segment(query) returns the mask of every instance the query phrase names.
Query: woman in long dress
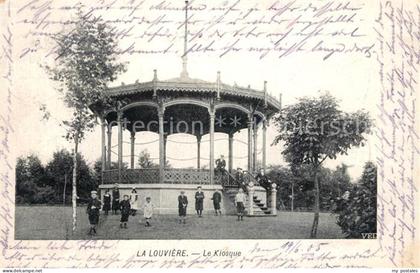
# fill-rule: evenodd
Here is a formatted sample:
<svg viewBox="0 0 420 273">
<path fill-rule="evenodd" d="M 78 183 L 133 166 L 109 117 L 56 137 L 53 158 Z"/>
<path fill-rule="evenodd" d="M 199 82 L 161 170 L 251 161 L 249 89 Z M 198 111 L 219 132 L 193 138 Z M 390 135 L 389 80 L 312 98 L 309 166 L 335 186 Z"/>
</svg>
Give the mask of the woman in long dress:
<svg viewBox="0 0 420 273">
<path fill-rule="evenodd" d="M 131 212 L 132 216 L 135 216 L 137 212 L 138 209 L 140 208 L 139 203 L 139 196 L 135 188 L 133 188 L 131 194 L 130 193 L 130 198 Z"/>
</svg>

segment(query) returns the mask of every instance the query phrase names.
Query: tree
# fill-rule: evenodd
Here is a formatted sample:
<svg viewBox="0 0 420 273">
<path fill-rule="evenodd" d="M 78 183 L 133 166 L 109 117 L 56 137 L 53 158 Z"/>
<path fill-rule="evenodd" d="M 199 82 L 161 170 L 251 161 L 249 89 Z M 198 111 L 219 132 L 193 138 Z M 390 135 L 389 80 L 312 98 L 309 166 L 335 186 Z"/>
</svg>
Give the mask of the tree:
<svg viewBox="0 0 420 273">
<path fill-rule="evenodd" d="M 138 165 L 141 166 L 139 167 L 144 169 L 149 168 L 158 168 L 159 166 L 159 165 L 153 162 L 151 158 L 151 156 L 147 149 L 145 149 L 140 152 L 138 160 Z M 170 167 L 170 164 L 168 160 L 166 160 L 165 163 L 165 167 Z"/>
<path fill-rule="evenodd" d="M 67 187 L 67 183 L 70 179 L 70 175 L 72 172 L 74 164 L 73 163 L 73 156 L 68 150 L 63 149 L 58 151 L 54 152 L 52 160 L 47 163 L 46 167 L 46 171 L 48 178 L 50 186 L 54 188 L 54 192 L 56 193 L 56 196 L 63 196 L 63 204 L 66 199 L 67 201 L 67 196 L 71 194 L 71 188 Z M 78 196 L 84 200 L 88 198 L 90 194 L 90 191 L 94 190 L 97 186 L 96 181 L 93 179 L 92 172 L 83 156 L 79 153 L 77 156 L 77 166 Z"/>
<path fill-rule="evenodd" d="M 16 203 L 34 203 L 38 200 L 36 197 L 39 188 L 45 186 L 46 184 L 45 170 L 38 156 L 34 155 L 30 155 L 26 157 L 18 157 L 16 164 Z"/>
<path fill-rule="evenodd" d="M 327 158 L 336 159 L 337 155 L 341 155 L 346 154 L 351 147 L 356 147 L 362 145 L 365 140 L 364 136 L 369 130 L 372 123 L 367 112 L 359 111 L 352 113 L 345 113 L 339 109 L 337 100 L 327 92 L 318 98 L 308 97 L 300 98 L 296 104 L 285 107 L 280 112 L 274 119 L 274 123 L 278 129 L 279 133 L 276 137 L 273 144 L 277 144 L 282 140 L 284 143 L 284 149 L 282 153 L 293 169 L 303 165 L 310 165 L 313 179 L 315 204 L 314 205 L 314 219 L 310 236 L 312 238 L 316 238 L 318 224 L 319 220 L 320 202 L 320 192 L 318 175 L 321 165 Z"/>
<path fill-rule="evenodd" d="M 338 213 L 337 222 L 340 227 L 347 238 L 362 238 L 362 233 L 376 233 L 377 225 L 376 217 L 377 213 L 377 206 L 376 202 L 377 194 L 377 167 L 371 162 L 366 162 L 362 176 L 362 177 L 355 187 L 350 190 L 340 198 L 336 198 L 336 208 L 334 212 Z"/>
<path fill-rule="evenodd" d="M 138 160 L 138 164 L 140 167 L 141 168 L 154 168 L 158 166 L 157 164 L 153 163 L 152 159 L 151 161 L 151 156 L 147 149 L 145 149 L 140 152 Z"/>
<path fill-rule="evenodd" d="M 66 139 L 74 144 L 72 179 L 73 232 L 76 228 L 77 172 L 77 157 L 79 144 L 83 139 L 86 132 L 92 130 L 96 124 L 95 114 L 91 110 L 91 105 L 98 105 L 105 106 L 113 104 L 112 100 L 107 96 L 105 91 L 108 83 L 114 81 L 119 73 L 124 72 L 124 65 L 117 62 L 116 58 L 117 54 L 117 42 L 113 30 L 100 18 L 96 18 L 90 13 L 87 17 L 79 11 L 77 15 L 78 16 L 74 28 L 54 37 L 54 39 L 57 44 L 57 56 L 55 60 L 55 68 L 47 67 L 48 72 L 52 75 L 52 79 L 60 83 L 59 91 L 63 95 L 63 99 L 66 106 L 71 109 L 72 114 L 69 119 L 62 122 L 66 130 Z M 102 117 L 103 113 L 96 113 L 98 115 Z"/>
</svg>

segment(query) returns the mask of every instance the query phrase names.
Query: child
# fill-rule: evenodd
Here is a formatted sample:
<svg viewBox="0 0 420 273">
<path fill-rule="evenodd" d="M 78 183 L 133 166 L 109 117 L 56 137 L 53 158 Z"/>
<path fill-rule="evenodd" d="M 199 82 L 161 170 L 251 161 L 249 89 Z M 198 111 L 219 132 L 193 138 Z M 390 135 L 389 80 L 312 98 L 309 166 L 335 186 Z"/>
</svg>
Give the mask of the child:
<svg viewBox="0 0 420 273">
<path fill-rule="evenodd" d="M 139 210 L 139 203 L 138 205 L 139 198 L 137 197 L 139 197 L 137 193 L 136 188 L 133 187 L 131 192 L 130 199 L 131 211 L 131 215 L 134 216 L 136 215 L 138 208 Z"/>
<path fill-rule="evenodd" d="M 144 206 L 144 213 L 145 223 L 145 227 L 149 227 L 151 226 L 150 222 L 151 218 L 152 218 L 154 205 L 151 203 L 151 199 L 152 198 L 148 197 L 146 198 L 146 202 Z"/>
<path fill-rule="evenodd" d="M 203 201 L 205 197 L 204 194 L 201 189 L 201 186 L 198 186 L 198 190 L 195 194 L 195 207 L 198 217 L 202 217 L 203 205 Z"/>
<path fill-rule="evenodd" d="M 87 208 L 87 213 L 89 217 L 90 226 L 89 235 L 92 235 L 97 233 L 96 231 L 96 227 L 99 221 L 99 211 L 101 207 L 101 203 L 97 198 L 97 194 L 96 190 L 91 192 L 91 197 L 89 200 Z"/>
<path fill-rule="evenodd" d="M 103 206 L 103 210 L 105 213 L 105 215 L 108 215 L 108 213 L 111 209 L 111 196 L 108 189 L 107 189 L 103 197 L 103 202 L 104 202 Z"/>
<path fill-rule="evenodd" d="M 221 203 L 222 196 L 219 190 L 217 188 L 211 199 L 212 201 L 213 199 L 213 203 L 216 217 L 217 215 L 221 215 L 220 203 Z"/>
<path fill-rule="evenodd" d="M 186 221 L 185 220 L 187 208 L 188 202 L 187 196 L 184 195 L 185 192 L 183 191 L 182 190 L 179 196 L 178 197 L 178 201 L 179 217 L 179 223 L 184 223 L 185 225 Z"/>
<path fill-rule="evenodd" d="M 244 214 L 246 197 L 244 193 L 242 188 L 239 188 L 238 192 L 235 197 L 235 202 L 237 209 L 238 221 L 243 221 L 243 214 Z"/>
<path fill-rule="evenodd" d="M 112 209 L 115 215 L 116 213 L 117 215 L 118 208 L 119 210 L 120 200 L 120 193 L 118 188 L 118 184 L 116 184 L 115 183 L 114 188 L 112 191 Z"/>
<path fill-rule="evenodd" d="M 127 224 L 131 209 L 131 207 L 128 195 L 124 195 L 123 199 L 120 203 L 121 217 L 120 224 L 120 228 L 127 228 Z"/>
</svg>

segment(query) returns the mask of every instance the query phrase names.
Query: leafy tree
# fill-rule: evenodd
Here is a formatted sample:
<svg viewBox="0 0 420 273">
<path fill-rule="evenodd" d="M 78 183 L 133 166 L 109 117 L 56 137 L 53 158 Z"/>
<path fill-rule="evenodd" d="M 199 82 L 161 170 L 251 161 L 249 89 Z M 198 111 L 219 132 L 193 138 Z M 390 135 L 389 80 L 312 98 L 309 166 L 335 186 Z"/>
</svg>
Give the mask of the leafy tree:
<svg viewBox="0 0 420 273">
<path fill-rule="evenodd" d="M 351 147 L 356 147 L 362 145 L 365 140 L 364 136 L 369 130 L 371 126 L 371 121 L 368 114 L 362 111 L 358 111 L 354 113 L 347 113 L 340 110 L 336 99 L 327 93 L 322 95 L 318 98 L 306 97 L 299 99 L 297 103 L 283 108 L 279 114 L 274 118 L 274 123 L 278 128 L 279 133 L 274 140 L 274 144 L 278 144 L 280 141 L 284 141 L 284 147 L 283 154 L 286 160 L 290 164 L 292 169 L 304 165 L 310 165 L 313 180 L 315 204 L 314 205 L 314 219 L 310 236 L 312 238 L 316 238 L 318 224 L 319 220 L 320 201 L 319 171 L 322 164 L 327 158 L 334 159 L 339 155 L 346 154 Z"/>
<path fill-rule="evenodd" d="M 49 185 L 54 188 L 54 192 L 56 193 L 56 196 L 63 196 L 62 200 L 60 197 L 57 201 L 61 199 L 62 201 L 69 200 L 68 196 L 71 194 L 71 187 L 69 187 L 67 183 L 70 181 L 70 176 L 72 172 L 74 164 L 73 161 L 73 156 L 68 150 L 63 149 L 58 151 L 54 152 L 52 160 L 48 162 L 46 169 L 47 175 L 49 179 Z M 91 190 L 94 190 L 97 186 L 96 181 L 93 179 L 92 172 L 86 162 L 86 161 L 80 153 L 77 156 L 77 167 L 78 171 L 77 175 L 78 187 L 78 196 L 83 197 L 82 200 L 87 199 L 89 195 Z"/>
<path fill-rule="evenodd" d="M 73 112 L 69 119 L 62 122 L 66 130 L 66 139 L 74 144 L 73 158 L 72 189 L 73 219 L 73 232 L 76 228 L 77 172 L 77 157 L 79 144 L 83 139 L 86 132 L 92 130 L 96 124 L 96 116 L 91 110 L 90 106 L 95 105 L 100 105 L 105 106 L 113 103 L 106 94 L 105 90 L 108 83 L 114 81 L 119 73 L 123 72 L 124 66 L 116 61 L 117 51 L 117 41 L 113 30 L 100 18 L 95 18 L 92 14 L 86 16 L 79 12 L 74 28 L 59 34 L 55 38 L 57 45 L 57 52 L 55 67 L 47 67 L 48 71 L 52 75 L 52 79 L 60 83 L 60 92 L 63 96 L 64 103 Z M 95 113 L 101 117 L 104 113 Z M 106 107 L 99 107 L 103 109 Z"/>
<path fill-rule="evenodd" d="M 18 157 L 16 165 L 16 180 L 20 182 L 23 181 L 27 181 L 32 179 L 37 186 L 41 186 L 45 185 L 45 170 L 41 162 L 41 161 L 37 155 L 32 154 L 26 157 Z"/>
<path fill-rule="evenodd" d="M 159 166 L 159 164 L 154 163 L 151 158 L 151 156 L 147 149 L 145 149 L 140 152 L 138 160 L 138 166 L 139 164 L 140 168 L 146 169 L 144 168 L 158 168 Z M 170 167 L 170 164 L 168 160 L 166 160 L 165 165 L 165 167 Z"/>
<path fill-rule="evenodd" d="M 158 167 L 158 164 L 153 163 L 152 159 L 151 161 L 151 156 L 147 149 L 145 149 L 140 152 L 138 160 L 138 164 L 140 167 L 141 168 L 154 168 Z"/>
<path fill-rule="evenodd" d="M 45 174 L 45 170 L 38 156 L 34 155 L 30 155 L 26 157 L 18 157 L 16 164 L 16 203 L 32 203 L 36 200 L 34 199 L 38 189 L 46 184 Z"/>
<path fill-rule="evenodd" d="M 336 205 L 334 212 L 338 213 L 337 222 L 340 227 L 347 238 L 362 238 L 362 233 L 376 233 L 377 225 L 376 226 L 377 205 L 376 201 L 377 195 L 377 167 L 371 162 L 366 162 L 363 173 L 361 178 L 357 185 L 335 201 Z"/>
</svg>

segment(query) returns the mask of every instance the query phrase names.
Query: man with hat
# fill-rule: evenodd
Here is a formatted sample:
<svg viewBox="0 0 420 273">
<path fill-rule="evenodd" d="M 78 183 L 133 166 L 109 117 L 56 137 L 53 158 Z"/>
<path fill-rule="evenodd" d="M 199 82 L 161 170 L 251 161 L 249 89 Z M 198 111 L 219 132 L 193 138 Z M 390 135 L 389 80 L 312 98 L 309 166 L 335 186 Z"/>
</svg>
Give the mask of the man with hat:
<svg viewBox="0 0 420 273">
<path fill-rule="evenodd" d="M 113 189 L 112 192 L 112 209 L 115 215 L 117 212 L 120 208 L 120 193 L 118 188 L 118 184 L 115 184 Z"/>
<path fill-rule="evenodd" d="M 225 173 L 226 163 L 225 158 L 224 160 L 224 155 L 221 155 L 220 158 L 219 158 L 215 161 L 216 165 L 216 173 L 219 175 L 221 175 Z"/>
<path fill-rule="evenodd" d="M 203 192 L 201 186 L 198 186 L 197 191 L 195 194 L 195 207 L 198 217 L 202 217 L 203 206 L 203 202 L 205 197 Z"/>
<path fill-rule="evenodd" d="M 89 235 L 97 234 L 96 227 L 99 221 L 99 211 L 101 207 L 101 202 L 98 200 L 96 191 L 91 191 L 91 197 L 89 200 L 87 208 L 87 213 L 89 218 L 90 226 Z"/>
<path fill-rule="evenodd" d="M 217 187 L 211 199 L 213 202 L 215 213 L 216 216 L 221 214 L 220 204 L 222 199 L 222 196 L 219 190 L 218 191 Z"/>
<path fill-rule="evenodd" d="M 179 219 L 179 223 L 181 223 L 185 224 L 186 222 L 185 220 L 187 208 L 188 202 L 187 196 L 186 196 L 184 191 L 183 190 L 180 193 L 179 197 L 178 195 L 178 201 Z"/>
<path fill-rule="evenodd" d="M 235 178 L 238 185 L 243 188 L 243 187 L 245 184 L 244 178 L 244 174 L 242 168 L 238 167 L 236 171 Z"/>
</svg>

